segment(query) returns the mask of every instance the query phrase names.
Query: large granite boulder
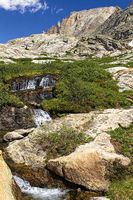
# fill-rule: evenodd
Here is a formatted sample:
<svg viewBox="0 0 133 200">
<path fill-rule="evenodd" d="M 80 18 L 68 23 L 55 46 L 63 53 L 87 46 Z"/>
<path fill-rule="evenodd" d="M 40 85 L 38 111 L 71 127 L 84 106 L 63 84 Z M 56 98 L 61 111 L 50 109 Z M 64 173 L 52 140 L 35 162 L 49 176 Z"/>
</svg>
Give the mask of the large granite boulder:
<svg viewBox="0 0 133 200">
<path fill-rule="evenodd" d="M 96 137 L 96 139 L 92 142 L 88 144 L 78 147 L 75 152 L 67 156 L 62 157 L 48 161 L 47 167 L 53 172 L 67 180 L 71 182 L 84 187 L 87 189 L 95 191 L 107 191 L 108 189 L 109 184 L 109 180 L 112 175 L 113 171 L 117 170 L 117 166 L 118 168 L 119 169 L 125 167 L 129 165 L 130 161 L 129 159 L 121 155 L 116 154 L 114 148 L 110 142 L 110 137 L 108 134 L 104 133 Z"/>
<path fill-rule="evenodd" d="M 2 152 L 0 150 L 0 200 L 19 200 L 21 199 L 21 195 L 20 195 L 21 193 L 15 183 L 13 179 L 13 177 L 10 170 L 6 164 L 2 156 Z"/>
</svg>

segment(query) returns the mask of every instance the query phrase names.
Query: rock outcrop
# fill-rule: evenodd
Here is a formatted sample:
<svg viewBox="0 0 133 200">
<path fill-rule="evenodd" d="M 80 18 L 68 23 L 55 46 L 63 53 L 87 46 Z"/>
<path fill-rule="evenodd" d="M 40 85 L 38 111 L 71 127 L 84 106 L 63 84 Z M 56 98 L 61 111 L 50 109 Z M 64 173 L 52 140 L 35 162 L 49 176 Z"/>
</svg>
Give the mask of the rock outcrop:
<svg viewBox="0 0 133 200">
<path fill-rule="evenodd" d="M 47 33 L 50 34 L 60 34 L 72 36 L 80 36 L 86 34 L 86 33 L 89 34 L 93 33 L 98 28 L 113 14 L 119 10 L 119 8 L 113 7 L 102 7 L 104 8 L 99 8 L 87 10 L 82 11 L 78 12 L 72 12 L 69 17 L 68 17 L 64 19 L 56 25 L 49 29 Z"/>
<path fill-rule="evenodd" d="M 15 183 L 13 179 L 13 177 L 10 170 L 6 164 L 2 156 L 2 152 L 0 150 L 0 200 L 20 200 L 21 198 L 19 194 L 20 192 Z"/>
<path fill-rule="evenodd" d="M 107 191 L 108 189 L 110 176 L 112 176 L 108 170 L 108 167 L 112 174 L 114 169 L 116 170 L 118 166 L 122 168 L 128 166 L 129 162 L 130 163 L 129 159 L 124 157 L 124 156 L 116 154 L 114 149 L 111 143 L 110 142 L 110 137 L 108 134 L 104 133 L 96 137 L 96 139 L 92 142 L 88 144 L 78 147 L 75 152 L 67 156 L 61 157 L 53 160 L 49 160 L 47 165 L 48 169 L 67 180 L 78 185 L 83 186 L 87 189 L 95 191 Z"/>
<path fill-rule="evenodd" d="M 129 7 L 126 9 L 122 11 L 123 10 L 119 10 L 109 17 L 101 26 L 98 31 L 98 33 L 105 35 L 111 36 L 113 39 L 118 40 L 124 40 L 122 41 L 128 40 L 125 42 L 130 41 L 132 41 L 129 39 L 133 39 L 133 25 L 132 27 L 133 19 L 133 3 L 131 3 Z"/>
<path fill-rule="evenodd" d="M 64 125 L 68 127 L 71 127 L 81 132 L 81 130 L 94 137 L 99 134 L 104 133 L 110 130 L 118 128 L 119 126 L 128 127 L 133 121 L 133 108 L 128 109 L 109 109 L 102 111 L 94 111 L 89 113 L 83 114 L 71 114 L 61 118 L 53 121 L 46 126 L 41 128 L 36 129 L 26 137 L 24 139 L 12 142 L 6 149 L 6 156 L 8 159 L 10 166 L 23 177 L 33 183 L 37 185 L 50 185 L 53 180 L 46 167 L 47 156 L 46 152 L 38 142 L 38 138 L 42 138 L 42 135 L 47 134 L 51 132 L 59 130 Z M 101 159 L 99 153 L 97 159 Z M 110 155 L 110 160 L 111 158 L 111 152 Z M 94 154 L 97 155 L 95 151 Z"/>
<path fill-rule="evenodd" d="M 4 141 L 7 142 L 11 142 L 12 141 L 21 139 L 25 137 L 32 132 L 33 132 L 34 128 L 29 128 L 31 129 L 21 129 L 6 133 L 3 138 Z"/>
<path fill-rule="evenodd" d="M 122 92 L 128 90 L 133 90 L 133 68 L 129 68 L 129 69 L 125 67 L 112 67 L 114 68 L 110 68 L 106 70 L 111 73 L 113 75 L 114 79 L 118 81 L 119 91 Z"/>
<path fill-rule="evenodd" d="M 14 40 L 10 41 L 4 45 L 0 45 L 0 57 L 5 58 L 28 58 L 33 59 L 43 57 L 48 57 L 58 56 L 58 57 L 66 55 L 67 52 L 71 51 L 71 50 L 77 43 L 78 41 L 79 40 L 74 37 L 70 37 L 63 35 L 61 36 L 57 34 L 47 35 L 49 34 L 41 33 L 43 34 L 39 34 L 33 35 L 29 37 L 21 38 Z"/>
<path fill-rule="evenodd" d="M 25 129 L 30 128 L 35 126 L 35 124 L 33 118 L 32 110 L 26 107 L 22 108 L 10 107 L 3 107 L 0 111 L 0 129 L 1 131 L 5 131 L 14 130 L 22 128 L 22 129 L 27 128 Z"/>
</svg>

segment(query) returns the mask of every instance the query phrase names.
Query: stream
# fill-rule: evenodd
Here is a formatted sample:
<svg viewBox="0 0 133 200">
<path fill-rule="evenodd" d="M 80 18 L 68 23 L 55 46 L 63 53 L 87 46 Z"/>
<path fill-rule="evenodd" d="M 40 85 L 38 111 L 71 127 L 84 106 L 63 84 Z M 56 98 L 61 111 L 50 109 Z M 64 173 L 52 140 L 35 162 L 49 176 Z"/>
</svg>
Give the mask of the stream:
<svg viewBox="0 0 133 200">
<path fill-rule="evenodd" d="M 32 187 L 31 186 L 29 182 L 25 181 L 19 177 L 15 176 L 14 177 L 15 181 L 21 190 L 24 196 L 24 200 L 62 200 L 64 199 L 66 194 L 67 194 L 67 190 L 62 190 L 57 188 L 51 189 L 46 188 Z"/>
</svg>

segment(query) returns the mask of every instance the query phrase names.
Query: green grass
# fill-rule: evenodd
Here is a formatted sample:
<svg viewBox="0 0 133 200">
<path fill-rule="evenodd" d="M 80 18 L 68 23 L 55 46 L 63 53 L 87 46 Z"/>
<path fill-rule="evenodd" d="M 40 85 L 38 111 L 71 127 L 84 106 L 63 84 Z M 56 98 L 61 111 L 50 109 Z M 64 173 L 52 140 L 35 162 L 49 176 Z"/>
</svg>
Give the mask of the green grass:
<svg viewBox="0 0 133 200">
<path fill-rule="evenodd" d="M 117 152 L 122 154 L 133 159 L 133 125 L 131 125 L 131 126 L 127 128 L 121 127 L 115 130 L 110 132 L 110 133 L 112 140 L 113 143 Z"/>
<path fill-rule="evenodd" d="M 21 107 L 23 106 L 23 102 L 19 100 L 20 99 L 16 96 L 12 94 L 8 91 L 8 88 L 1 83 L 0 84 L 0 108 L 4 107 L 5 106 L 12 106 Z"/>
<path fill-rule="evenodd" d="M 47 132 L 46 127 L 44 127 L 44 131 L 41 135 L 39 134 L 34 138 L 34 142 L 35 140 L 37 144 L 41 145 L 41 147 L 47 154 L 47 159 L 51 159 L 66 155 L 68 155 L 73 152 L 76 148 L 77 147 L 83 144 L 90 142 L 92 139 L 84 133 L 83 132 L 79 132 L 71 128 L 65 127 L 67 126 L 62 126 L 60 130 L 46 133 Z"/>
<path fill-rule="evenodd" d="M 118 177 L 120 174 L 121 173 L 121 179 L 117 180 L 113 180 L 110 185 L 109 190 L 106 195 L 111 199 L 109 200 L 133 200 L 133 125 L 129 126 L 131 127 L 125 128 L 121 127 L 113 131 L 111 131 L 109 132 L 111 136 L 113 144 L 117 153 L 122 154 L 125 156 L 129 157 L 131 161 L 131 163 L 126 171 L 125 170 L 123 174 L 122 170 L 121 172 L 117 172 Z"/>
<path fill-rule="evenodd" d="M 119 181 L 114 181 L 111 185 L 108 192 L 107 193 L 107 197 L 111 199 L 109 200 L 133 200 L 133 177 L 127 177 L 123 180 Z"/>
</svg>

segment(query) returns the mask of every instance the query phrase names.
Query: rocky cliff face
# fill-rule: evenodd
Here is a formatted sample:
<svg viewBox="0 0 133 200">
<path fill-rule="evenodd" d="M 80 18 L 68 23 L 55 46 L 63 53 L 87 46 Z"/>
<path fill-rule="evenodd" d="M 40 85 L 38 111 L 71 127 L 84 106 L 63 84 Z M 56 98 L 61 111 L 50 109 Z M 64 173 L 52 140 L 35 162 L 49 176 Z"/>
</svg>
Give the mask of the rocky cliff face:
<svg viewBox="0 0 133 200">
<path fill-rule="evenodd" d="M 100 34 L 109 35 L 114 39 L 119 40 L 125 40 L 129 39 L 133 37 L 133 3 L 131 3 L 131 4 L 127 9 L 123 10 L 125 11 L 119 10 L 109 17 L 102 25 L 99 29 L 99 32 Z"/>
<path fill-rule="evenodd" d="M 49 29 L 47 33 L 50 34 L 60 34 L 72 36 L 79 36 L 82 34 L 88 33 L 90 34 L 94 32 L 99 27 L 113 14 L 117 12 L 119 9 L 115 7 L 106 7 L 102 8 L 99 8 L 82 11 L 78 12 L 74 12 L 70 14 L 70 16 L 64 19 L 56 25 Z"/>
</svg>

